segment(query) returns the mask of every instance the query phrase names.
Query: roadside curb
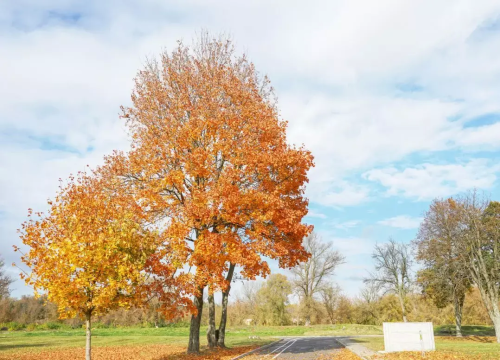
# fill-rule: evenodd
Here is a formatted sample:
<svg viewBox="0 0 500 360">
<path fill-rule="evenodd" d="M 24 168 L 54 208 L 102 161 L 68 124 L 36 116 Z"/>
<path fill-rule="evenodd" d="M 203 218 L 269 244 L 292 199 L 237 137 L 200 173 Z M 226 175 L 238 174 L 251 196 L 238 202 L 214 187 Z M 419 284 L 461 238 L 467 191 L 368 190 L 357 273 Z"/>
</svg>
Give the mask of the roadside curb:
<svg viewBox="0 0 500 360">
<path fill-rule="evenodd" d="M 276 344 L 282 340 L 281 337 L 280 339 L 271 343 L 260 347 L 243 354 L 239 355 L 238 356 L 231 359 L 231 360 L 235 360 L 240 359 L 253 353 L 259 350 L 262 350 L 272 346 L 272 345 Z"/>
<path fill-rule="evenodd" d="M 347 340 L 350 338 L 346 337 L 337 338 L 334 339 L 340 343 L 340 344 L 363 360 L 369 360 L 369 358 L 359 352 L 343 340 Z"/>
</svg>

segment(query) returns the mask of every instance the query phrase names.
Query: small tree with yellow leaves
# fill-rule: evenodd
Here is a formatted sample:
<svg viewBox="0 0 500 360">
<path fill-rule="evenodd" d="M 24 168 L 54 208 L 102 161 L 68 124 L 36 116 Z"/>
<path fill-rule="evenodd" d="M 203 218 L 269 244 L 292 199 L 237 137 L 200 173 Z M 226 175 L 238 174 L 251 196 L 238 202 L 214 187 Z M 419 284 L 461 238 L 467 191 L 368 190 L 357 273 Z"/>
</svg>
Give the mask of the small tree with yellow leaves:
<svg viewBox="0 0 500 360">
<path fill-rule="evenodd" d="M 33 286 L 36 295 L 46 291 L 48 300 L 57 304 L 61 318 L 80 316 L 86 320 L 86 359 L 91 360 L 91 316 L 105 313 L 113 308 L 130 306 L 137 303 L 144 294 L 145 275 L 142 270 L 149 254 L 153 251 L 155 235 L 144 228 L 142 221 L 140 207 L 112 179 L 100 177 L 96 172 L 91 175 L 81 173 L 76 177 L 71 177 L 67 185 L 62 185 L 54 201 L 48 201 L 50 208 L 48 214 L 29 212 L 29 220 L 23 224 L 19 234 L 23 243 L 29 247 L 29 251 L 20 258 L 31 269 L 30 273 L 21 274 L 27 284 Z"/>
</svg>

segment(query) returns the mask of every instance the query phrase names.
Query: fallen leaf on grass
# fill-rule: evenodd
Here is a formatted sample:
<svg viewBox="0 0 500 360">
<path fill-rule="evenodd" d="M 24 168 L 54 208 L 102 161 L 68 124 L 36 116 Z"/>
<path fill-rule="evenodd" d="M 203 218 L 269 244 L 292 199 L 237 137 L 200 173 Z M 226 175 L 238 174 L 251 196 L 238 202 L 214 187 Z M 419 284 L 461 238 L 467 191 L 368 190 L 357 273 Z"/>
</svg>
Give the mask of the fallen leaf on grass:
<svg viewBox="0 0 500 360">
<path fill-rule="evenodd" d="M 339 352 L 335 354 L 332 358 L 334 360 L 361 360 L 357 355 L 347 349 L 344 348 Z"/>
<path fill-rule="evenodd" d="M 426 352 L 423 357 L 421 352 L 402 352 L 379 355 L 371 358 L 370 360 L 489 360 L 498 359 L 498 355 L 487 355 L 489 354 L 480 355 L 462 354 L 457 352 L 439 351 L 434 351 L 430 352 Z"/>
<path fill-rule="evenodd" d="M 92 350 L 92 359 L 95 360 L 229 360 L 234 357 L 252 350 L 254 346 L 239 347 L 231 349 L 223 349 L 207 350 L 197 355 L 185 353 L 186 349 L 182 346 L 162 345 L 157 345 L 137 346 L 115 346 L 97 347 Z M 85 350 L 81 348 L 58 349 L 39 351 L 24 351 L 21 353 L 12 353 L 0 355 L 0 360 L 69 360 L 77 360 L 85 358 Z"/>
</svg>

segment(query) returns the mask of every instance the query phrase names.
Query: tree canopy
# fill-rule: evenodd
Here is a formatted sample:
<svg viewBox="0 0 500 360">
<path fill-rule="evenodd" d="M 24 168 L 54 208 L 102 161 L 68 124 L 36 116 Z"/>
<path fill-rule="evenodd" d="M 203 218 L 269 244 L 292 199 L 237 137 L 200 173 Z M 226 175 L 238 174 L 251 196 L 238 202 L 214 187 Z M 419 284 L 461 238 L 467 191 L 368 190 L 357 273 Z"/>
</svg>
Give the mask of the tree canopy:
<svg viewBox="0 0 500 360">
<path fill-rule="evenodd" d="M 364 280 L 367 283 L 373 285 L 376 289 L 381 290 L 385 293 L 392 293 L 397 296 L 401 306 L 403 321 L 407 322 L 407 313 L 405 301 L 408 293 L 410 292 L 412 284 L 411 272 L 412 259 L 408 244 L 395 242 L 393 239 L 389 239 L 389 242 L 381 245 L 376 244 L 372 257 L 374 260 L 376 272 L 372 274 Z"/>
<path fill-rule="evenodd" d="M 165 242 L 151 258 L 147 271 L 154 275 L 152 285 L 164 304 L 170 304 L 170 311 L 183 310 L 177 305 L 183 298 L 188 305 L 192 295 L 196 300 L 187 308 L 195 314 L 201 312 L 203 290 L 207 285 L 214 291 L 228 288 L 229 282 L 225 276 L 231 263 L 238 265 L 243 276 L 249 279 L 269 274 L 269 268 L 263 256 L 278 260 L 281 267 L 292 267 L 309 257 L 301 242 L 313 228 L 301 221 L 307 213 L 308 202 L 304 195 L 307 172 L 313 165 L 313 156 L 306 149 L 289 145 L 286 140 L 286 121 L 280 119 L 269 81 L 259 77 L 253 65 L 244 56 L 236 57 L 230 41 L 202 36 L 192 49 L 182 43 L 171 53 L 162 53 L 160 61 L 152 61 L 138 74 L 131 107 L 123 107 L 122 112 L 132 136 L 132 150 L 128 153 L 116 153 L 108 158 L 104 170 L 119 177 L 141 205 L 151 225 L 157 228 Z M 174 298 L 161 291 L 172 287 L 184 290 Z M 193 344 L 189 351 L 197 352 L 199 345 Z M 199 327 L 199 319 L 193 319 L 193 326 Z"/>
<path fill-rule="evenodd" d="M 50 208 L 47 214 L 29 211 L 29 220 L 23 224 L 20 234 L 23 243 L 29 247 L 29 251 L 20 258 L 30 269 L 30 273 L 24 275 L 26 282 L 34 288 L 36 294 L 46 293 L 48 300 L 56 303 L 61 317 L 81 316 L 87 320 L 87 359 L 90 359 L 90 320 L 92 315 L 101 315 L 114 308 L 140 303 L 144 296 L 146 275 L 143 270 L 148 257 L 154 250 L 156 234 L 149 231 L 144 227 L 142 213 L 128 194 L 116 190 L 113 179 L 79 173 L 77 177 L 71 177 L 66 185 L 62 184 L 54 201 L 48 201 Z"/>
<path fill-rule="evenodd" d="M 426 294 L 432 298 L 438 307 L 443 307 L 450 303 L 454 306 L 455 314 L 456 332 L 457 336 L 461 336 L 462 311 L 466 292 L 471 288 L 471 278 L 467 254 L 461 245 L 464 237 L 461 224 L 461 206 L 452 198 L 444 200 L 434 200 L 426 214 L 420 226 L 416 241 L 417 249 L 417 258 L 423 265 L 423 269 L 419 271 L 417 279 Z"/>
</svg>

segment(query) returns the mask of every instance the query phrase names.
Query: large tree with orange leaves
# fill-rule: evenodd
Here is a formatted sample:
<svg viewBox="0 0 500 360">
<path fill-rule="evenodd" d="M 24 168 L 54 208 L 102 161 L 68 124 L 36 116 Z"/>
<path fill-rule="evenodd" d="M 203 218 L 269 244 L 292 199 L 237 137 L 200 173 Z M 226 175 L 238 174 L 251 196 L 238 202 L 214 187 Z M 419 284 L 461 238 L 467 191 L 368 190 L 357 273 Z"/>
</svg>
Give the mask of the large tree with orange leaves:
<svg viewBox="0 0 500 360">
<path fill-rule="evenodd" d="M 62 185 L 54 201 L 49 201 L 49 210 L 47 214 L 29 212 L 30 219 L 23 224 L 20 234 L 23 243 L 29 247 L 29 251 L 20 258 L 31 269 L 30 273 L 21 274 L 28 284 L 34 287 L 35 293 L 46 292 L 48 300 L 58 305 L 59 314 L 63 317 L 80 316 L 86 320 L 86 359 L 91 360 L 91 316 L 102 314 L 116 307 L 133 305 L 142 300 L 145 293 L 145 274 L 143 270 L 147 259 L 155 250 L 156 234 L 145 229 L 143 213 L 128 194 L 122 191 L 118 183 L 109 178 L 103 178 L 96 174 L 88 175 L 81 173 L 76 178 L 71 177 L 67 185 Z"/>
<path fill-rule="evenodd" d="M 211 291 L 228 289 L 229 282 L 224 275 L 231 264 L 237 264 L 246 278 L 268 275 L 270 269 L 262 256 L 278 259 L 281 267 L 292 267 L 309 256 L 302 246 L 303 239 L 313 228 L 301 222 L 309 205 L 303 193 L 308 171 L 313 164 L 313 158 L 309 151 L 291 146 L 286 141 L 286 122 L 280 119 L 269 80 L 259 77 L 253 65 L 244 56 L 236 57 L 230 40 L 212 39 L 205 35 L 191 48 L 181 43 L 173 53 L 162 53 L 160 62 L 152 61 L 138 74 L 131 107 L 123 107 L 123 115 L 131 131 L 133 142 L 132 150 L 127 154 L 116 153 L 108 159 L 107 168 L 122 179 L 137 197 L 150 218 L 150 222 L 158 226 L 169 251 L 156 253 L 147 270 L 155 275 L 155 292 L 161 297 L 162 280 L 170 283 L 174 277 L 186 297 L 194 296 L 188 352 L 199 352 L 199 332 L 204 289 L 207 285 Z"/>
</svg>

